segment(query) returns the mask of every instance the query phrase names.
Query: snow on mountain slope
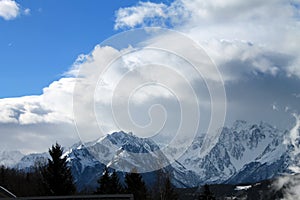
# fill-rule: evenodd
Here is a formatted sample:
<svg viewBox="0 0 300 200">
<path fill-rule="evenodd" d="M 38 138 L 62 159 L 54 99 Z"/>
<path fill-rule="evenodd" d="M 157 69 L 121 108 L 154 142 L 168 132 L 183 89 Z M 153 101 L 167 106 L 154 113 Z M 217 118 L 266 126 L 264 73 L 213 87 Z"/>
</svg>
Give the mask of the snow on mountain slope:
<svg viewBox="0 0 300 200">
<path fill-rule="evenodd" d="M 200 150 L 203 139 L 203 137 L 199 137 L 195 139 L 191 147 L 187 151 L 178 161 L 189 170 L 193 171 L 201 177 L 198 183 L 219 183 L 225 181 L 236 174 L 238 172 L 245 166 L 253 162 L 256 162 L 262 165 L 266 163 L 273 163 L 280 159 L 281 156 L 285 154 L 287 147 L 283 143 L 286 132 L 280 131 L 266 123 L 261 122 L 259 125 L 248 124 L 247 122 L 239 120 L 235 122 L 231 128 L 223 128 L 220 136 L 216 144 L 208 154 L 202 158 L 196 156 Z"/>
<path fill-rule="evenodd" d="M 166 165 L 165 170 L 169 172 L 172 176 L 172 182 L 178 187 L 194 187 L 204 183 L 217 183 L 228 182 L 232 183 L 253 182 L 274 177 L 283 172 L 287 172 L 289 166 L 292 162 L 289 156 L 291 145 L 284 142 L 288 132 L 279 130 L 266 123 L 252 124 L 239 120 L 234 123 L 232 127 L 225 127 L 220 129 L 221 133 L 215 145 L 206 155 L 199 157 L 201 146 L 203 142 L 204 136 L 200 136 L 195 138 L 192 144 L 182 156 L 170 165 L 168 159 L 161 152 L 158 145 L 150 139 L 144 138 L 140 138 L 130 133 L 120 132 L 113 133 L 92 142 L 85 144 L 78 143 L 69 148 L 64 154 L 67 158 L 73 174 L 75 182 L 78 188 L 83 189 L 87 188 L 92 189 L 97 186 L 97 180 L 103 172 L 104 164 L 119 171 L 129 171 L 134 168 L 145 171 L 151 171 Z M 39 160 L 47 159 L 50 156 L 46 153 L 43 154 L 33 154 L 25 156 L 14 166 L 19 169 L 27 169 L 34 165 Z M 150 183 L 155 178 L 154 173 L 150 172 L 145 175 Z M 178 149 L 168 149 L 170 153 L 183 150 L 179 145 Z"/>
<path fill-rule="evenodd" d="M 0 165 L 5 165 L 3 166 L 11 167 L 15 165 L 15 163 L 19 162 L 22 158 L 24 156 L 21 152 L 17 151 L 3 151 L 1 152 L 0 153 Z"/>
<path fill-rule="evenodd" d="M 283 144 L 285 132 L 279 130 L 273 127 L 266 123 L 261 122 L 259 125 L 253 124 L 255 125 L 248 124 L 244 121 L 236 121 L 231 129 L 223 129 L 219 142 L 224 144 L 225 147 L 229 154 L 232 163 L 236 170 L 240 170 L 244 165 L 250 161 L 255 161 L 266 162 L 271 161 L 272 157 L 270 153 L 274 152 L 276 148 L 278 155 L 282 155 L 286 149 L 285 145 Z"/>
<path fill-rule="evenodd" d="M 154 143 L 151 139 L 141 138 L 137 137 L 130 133 L 128 134 L 121 131 L 107 135 L 106 137 L 102 138 L 95 143 L 87 146 L 88 151 L 97 159 L 108 166 L 116 169 L 120 171 L 124 171 L 128 172 L 135 167 L 139 172 L 145 172 L 152 171 L 155 169 L 159 169 L 161 165 L 169 164 L 167 159 L 160 150 L 158 145 Z"/>
<path fill-rule="evenodd" d="M 90 142 L 84 145 L 76 145 L 65 153 L 70 166 L 77 186 L 80 190 L 85 189 L 94 189 L 97 185 L 97 180 L 101 175 L 105 165 L 118 171 L 121 171 L 120 174 L 124 172 L 129 171 L 135 168 L 139 171 L 143 170 L 144 173 L 147 169 L 150 171 L 160 167 L 161 162 L 164 158 L 164 162 L 169 162 L 160 151 L 159 147 L 150 139 L 140 138 L 131 134 L 120 131 L 108 135 L 93 142 Z M 154 174 L 143 174 L 149 179 L 154 178 Z M 86 188 L 87 185 L 90 188 Z"/>
<path fill-rule="evenodd" d="M 90 189 L 94 189 L 97 185 L 97 181 L 98 179 L 101 175 L 103 171 L 104 167 L 105 166 L 92 156 L 85 146 L 81 145 L 78 145 L 74 146 L 73 144 L 73 149 L 71 149 L 65 152 L 64 156 L 67 156 L 67 160 L 69 165 L 71 168 L 72 173 L 74 180 L 75 185 L 77 186 L 78 190 Z"/>
<path fill-rule="evenodd" d="M 29 171 L 33 169 L 32 168 L 41 166 L 45 165 L 50 157 L 51 156 L 47 153 L 33 153 L 35 154 L 31 154 L 23 156 L 21 160 L 14 165 L 14 168 L 21 170 Z"/>
</svg>

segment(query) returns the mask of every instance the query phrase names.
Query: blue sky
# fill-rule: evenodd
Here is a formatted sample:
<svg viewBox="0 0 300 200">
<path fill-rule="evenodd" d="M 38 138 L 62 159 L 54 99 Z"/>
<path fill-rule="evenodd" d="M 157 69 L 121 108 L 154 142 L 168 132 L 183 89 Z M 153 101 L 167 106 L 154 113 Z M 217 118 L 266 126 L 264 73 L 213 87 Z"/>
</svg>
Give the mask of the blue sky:
<svg viewBox="0 0 300 200">
<path fill-rule="evenodd" d="M 23 0 L 18 2 L 21 8 L 29 8 L 31 14 L 19 16 L 12 20 L 5 20 L 0 17 L 0 49 L 1 55 L 0 64 L 1 68 L 0 79 L 0 98 L 41 94 L 44 87 L 48 86 L 51 82 L 60 78 L 62 73 L 68 70 L 76 59 L 78 55 L 90 53 L 95 45 L 112 36 L 122 30 L 114 31 L 115 12 L 121 7 L 125 7 L 135 5 L 138 1 L 126 0 L 88 0 L 90 1 L 74 0 L 70 1 L 64 0 L 44 0 L 40 1 L 32 0 Z"/>
</svg>

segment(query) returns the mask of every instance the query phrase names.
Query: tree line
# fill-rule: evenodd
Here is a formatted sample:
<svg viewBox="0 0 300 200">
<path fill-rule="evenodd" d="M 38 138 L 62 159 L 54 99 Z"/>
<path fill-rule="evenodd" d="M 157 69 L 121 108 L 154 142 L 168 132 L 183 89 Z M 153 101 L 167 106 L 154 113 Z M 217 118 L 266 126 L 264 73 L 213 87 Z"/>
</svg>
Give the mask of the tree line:
<svg viewBox="0 0 300 200">
<path fill-rule="evenodd" d="M 63 148 L 57 143 L 48 150 L 51 157 L 46 165 L 41 166 L 37 166 L 32 170 L 28 172 L 8 168 L 4 166 L 0 167 L 0 186 L 4 187 L 15 194 L 17 196 L 53 196 L 74 195 L 79 194 L 75 186 L 70 167 L 67 164 L 67 157 L 63 155 Z M 142 177 L 135 168 L 128 173 L 126 173 L 124 180 L 124 186 L 120 181 L 118 173 L 114 170 L 105 167 L 103 173 L 98 180 L 98 186 L 92 194 L 133 194 L 135 199 L 144 200 L 152 199 L 155 200 L 174 200 L 178 199 L 178 195 L 172 183 L 169 175 L 161 170 L 157 171 L 157 178 L 156 182 L 152 188 L 147 188 L 147 187 Z M 199 199 L 206 199 L 206 194 L 209 198 L 208 199 L 214 199 L 213 194 L 209 191 L 209 188 L 204 188 L 206 189 L 203 194 L 199 196 Z"/>
</svg>

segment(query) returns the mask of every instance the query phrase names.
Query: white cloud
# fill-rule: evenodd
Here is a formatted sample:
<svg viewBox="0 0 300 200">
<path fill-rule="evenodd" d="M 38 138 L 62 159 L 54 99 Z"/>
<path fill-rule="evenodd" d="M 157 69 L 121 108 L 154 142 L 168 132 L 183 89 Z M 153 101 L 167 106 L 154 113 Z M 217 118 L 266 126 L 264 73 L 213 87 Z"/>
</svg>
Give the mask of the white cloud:
<svg viewBox="0 0 300 200">
<path fill-rule="evenodd" d="M 192 12 L 192 23 L 196 23 L 196 20 L 202 20 L 206 23 L 226 23 L 230 22 L 253 21 L 272 21 L 276 19 L 279 19 L 293 16 L 294 12 L 294 8 L 290 6 L 289 1 L 281 0 L 271 0 L 261 1 L 257 0 L 249 1 L 229 0 L 229 1 L 216 0 L 210 1 L 206 0 L 202 1 L 178 0 L 185 7 L 187 12 Z M 273 14 L 273 12 L 278 13 L 275 17 Z M 273 9 L 271 13 L 269 9 Z"/>
<path fill-rule="evenodd" d="M 280 199 L 285 200 L 300 200 L 300 187 L 299 183 L 300 179 L 299 175 L 292 175 L 288 176 L 284 176 L 277 179 L 279 180 L 276 180 L 274 185 L 277 192 L 278 191 L 280 190 L 283 194 L 283 198 Z"/>
<path fill-rule="evenodd" d="M 28 96 L 16 98 L 10 98 L 0 99 L 0 105 L 1 109 L 0 114 L 0 123 L 14 123 L 22 125 L 44 123 L 72 123 L 72 95 L 74 83 L 74 78 L 63 78 L 58 81 L 52 83 L 49 87 L 45 88 L 43 94 L 40 96 Z"/>
<path fill-rule="evenodd" d="M 30 15 L 31 10 L 29 8 L 25 8 L 27 9 L 23 9 L 25 10 L 23 11 L 25 15 Z"/>
<path fill-rule="evenodd" d="M 187 23 L 189 27 L 193 26 L 206 25 L 210 26 L 217 24 L 222 24 L 248 22 L 264 22 L 267 24 L 282 21 L 282 19 L 291 18 L 299 14 L 296 7 L 291 4 L 291 1 L 279 0 L 272 0 L 260 1 L 258 0 L 250 1 L 228 0 L 230 1 L 212 0 L 214 1 L 205 0 L 201 1 L 197 0 L 175 0 L 170 5 L 162 4 L 140 2 L 137 6 L 122 8 L 116 13 L 116 28 L 133 27 L 139 25 L 149 25 L 160 22 L 164 24 L 164 21 L 150 20 L 146 20 L 149 18 L 162 17 L 169 20 L 169 22 L 176 26 L 186 27 L 183 23 Z M 150 15 L 143 14 L 150 10 L 155 10 L 159 7 L 159 12 L 154 12 Z M 133 24 L 131 20 L 125 20 L 127 19 L 131 19 L 131 17 L 135 19 Z M 122 26 L 118 26 L 119 22 L 122 22 Z M 278 13 L 275 15 L 272 13 Z"/>
<path fill-rule="evenodd" d="M 0 17 L 4 18 L 6 20 L 10 20 L 15 18 L 19 15 L 20 9 L 19 5 L 13 0 L 0 0 Z"/>
<path fill-rule="evenodd" d="M 157 23 L 158 19 L 156 19 L 152 20 L 152 18 L 157 18 L 155 17 L 162 18 L 166 18 L 165 10 L 167 6 L 162 3 L 158 4 L 149 2 L 140 2 L 137 6 L 125 8 L 122 8 L 117 11 L 117 17 L 115 27 L 115 29 L 123 28 L 128 26 L 131 27 L 135 27 L 135 26 L 140 24 L 144 24 L 144 21 L 151 18 L 152 23 Z"/>
<path fill-rule="evenodd" d="M 81 92 L 77 100 L 78 104 L 75 104 L 79 110 L 80 114 L 76 116 L 77 125 L 81 125 L 85 127 L 85 131 L 86 135 L 81 135 L 87 137 L 91 140 L 101 136 L 98 132 L 97 124 L 93 124 L 91 118 L 94 112 L 89 106 L 94 100 L 93 96 L 95 88 L 92 84 L 98 80 L 97 69 L 97 65 L 101 65 L 105 59 L 109 59 L 120 52 L 110 47 L 104 47 L 96 46 L 90 55 L 80 56 L 74 64 L 74 67 L 67 72 L 65 77 L 53 82 L 47 87 L 43 89 L 43 93 L 38 96 L 27 96 L 15 98 L 8 98 L 0 99 L 0 134 L 3 138 L 0 143 L 4 145 L 11 143 L 10 148 L 16 148 L 25 152 L 40 151 L 43 146 L 43 150 L 57 140 L 64 145 L 70 145 L 79 140 L 76 130 L 73 113 L 73 92 L 77 81 Z M 25 139 L 28 143 L 31 136 L 42 143 L 44 145 L 32 145 L 29 149 L 29 144 L 23 144 Z M 80 66 L 82 77 L 75 78 L 76 73 L 77 74 Z M 112 123 L 110 120 L 108 126 L 111 131 Z M 100 102 L 106 103 L 104 98 L 100 98 Z M 5 134 L 10 131 L 9 136 Z"/>
<path fill-rule="evenodd" d="M 90 55 L 80 55 L 72 68 L 66 73 L 66 77 L 52 83 L 43 90 L 43 94 L 39 96 L 30 96 L 18 98 L 0 99 L 0 131 L 13 124 L 15 137 L 14 144 L 21 144 L 24 139 L 20 135 L 23 129 L 25 139 L 29 135 L 39 135 L 38 130 L 42 131 L 40 140 L 48 146 L 51 144 L 63 125 L 70 131 L 67 135 L 58 137 L 64 138 L 76 135 L 74 120 L 84 142 L 93 140 L 109 132 L 119 130 L 131 131 L 140 136 L 151 136 L 163 128 L 166 138 L 176 133 L 181 114 L 180 105 L 189 110 L 188 115 L 192 117 L 196 107 L 193 94 L 186 83 L 187 80 L 194 86 L 197 93 L 201 90 L 206 91 L 201 94 L 201 107 L 210 108 L 209 95 L 202 83 L 194 83 L 194 70 L 188 70 L 189 64 L 181 60 L 168 52 L 151 50 L 135 51 L 122 57 L 110 66 L 102 77 L 99 73 L 107 67 L 105 63 L 121 55 L 121 53 L 130 50 L 135 50 L 131 47 L 120 51 L 108 46 L 96 46 Z M 199 119 L 187 117 L 184 126 L 190 128 Z M 43 129 L 49 126 L 53 128 L 44 133 Z M 5 143 L 12 138 L 9 137 L 1 142 Z M 111 105 L 112 100 L 115 104 L 113 112 Z M 28 132 L 28 126 L 34 130 Z M 130 111 L 130 117 L 127 117 L 128 111 Z M 154 84 L 142 85 L 149 82 Z M 74 86 L 77 90 L 73 94 Z M 161 66 L 154 64 L 159 62 Z M 126 109 L 130 101 L 129 109 Z M 75 79 L 74 75 L 80 76 Z M 98 125 L 102 126 L 100 131 Z"/>
<path fill-rule="evenodd" d="M 80 56 L 79 61 L 82 62 L 80 66 L 80 77 L 89 77 L 88 80 L 81 80 L 82 84 L 78 85 L 74 94 L 75 104 L 74 104 L 77 127 L 80 131 L 85 133 L 82 137 L 83 141 L 88 141 L 95 137 L 95 133 L 101 133 L 95 120 L 93 114 L 95 114 L 100 125 L 104 133 L 121 129 L 126 131 L 130 131 L 140 136 L 145 136 L 156 133 L 161 128 L 164 121 L 164 115 L 157 115 L 166 111 L 169 120 L 164 130 L 166 134 L 176 133 L 176 127 L 169 124 L 180 124 L 176 117 L 180 117 L 180 109 L 173 106 L 176 105 L 176 96 L 181 104 L 189 106 L 193 105 L 193 97 L 190 91 L 186 86 L 186 81 L 193 82 L 193 71 L 186 70 L 189 66 L 175 57 L 166 52 L 150 50 L 133 51 L 133 53 L 127 54 L 117 60 L 111 66 L 106 66 L 106 62 L 119 56 L 128 50 L 135 50 L 130 47 L 126 50 L 118 51 L 109 47 L 103 47 L 97 46 L 89 56 Z M 161 104 L 167 107 L 164 111 L 152 105 Z M 104 76 L 99 73 L 107 67 Z M 76 66 L 72 73 L 77 73 L 78 66 Z M 190 119 L 191 124 L 198 118 Z M 191 116 L 195 109 L 189 113 Z M 205 102 L 204 95 L 202 101 Z M 135 119 L 133 123 L 130 119 Z M 155 65 L 159 62 L 160 66 Z M 146 124 L 147 128 L 143 128 Z M 185 79 L 179 76 L 182 75 Z"/>
<path fill-rule="evenodd" d="M 291 153 L 291 158 L 293 162 L 293 165 L 290 166 L 290 170 L 291 170 L 295 173 L 300 173 L 300 164 L 298 160 L 298 156 L 300 155 L 300 146 L 298 140 L 299 142 L 300 132 L 300 116 L 296 115 L 298 114 L 293 114 L 294 117 L 296 122 L 294 127 L 290 130 L 290 134 L 288 139 L 287 137 L 288 142 L 287 140 L 286 143 L 291 144 L 293 148 L 293 150 Z"/>
<path fill-rule="evenodd" d="M 298 87 L 299 79 L 295 79 L 289 77 L 300 77 L 299 61 L 299 19 L 297 9 L 284 0 L 250 1 L 231 0 L 227 1 L 218 0 L 212 1 L 176 0 L 169 5 L 146 2 L 140 2 L 136 6 L 118 9 L 115 28 L 131 28 L 139 26 L 151 26 L 171 24 L 175 30 L 179 30 L 199 43 L 218 66 L 225 81 L 229 104 L 228 113 L 228 121 L 237 119 L 285 121 L 287 113 L 283 115 L 279 113 L 275 116 L 270 106 L 274 101 L 281 105 L 288 105 L 292 111 L 300 109 L 299 102 L 290 94 L 299 93 Z M 14 124 L 11 134 L 16 140 L 9 138 L 15 144 L 22 144 L 22 139 L 28 133 L 31 138 L 47 129 L 40 139 L 41 143 L 51 145 L 53 138 L 58 137 L 66 139 L 72 135 L 76 135 L 73 112 L 73 90 L 76 82 L 82 83 L 77 86 L 75 112 L 81 114 L 75 116 L 78 127 L 85 133 L 82 138 L 85 142 L 99 136 L 98 122 L 102 127 L 105 133 L 118 129 L 110 106 L 112 94 L 117 100 L 116 113 L 126 116 L 126 111 L 123 105 L 128 106 L 127 97 L 131 94 L 132 119 L 136 120 L 137 124 L 143 126 L 153 123 L 152 130 L 156 129 L 165 119 L 165 110 L 168 118 L 166 122 L 165 132 L 174 133 L 180 121 L 176 101 L 172 92 L 169 88 L 176 88 L 176 95 L 184 97 L 183 102 L 189 102 L 191 96 L 184 87 L 180 87 L 184 80 L 175 77 L 177 71 L 193 83 L 200 100 L 200 107 L 205 111 L 201 113 L 201 127 L 206 125 L 206 118 L 210 118 L 210 97 L 203 81 L 196 78 L 194 71 L 190 70 L 186 62 L 165 52 L 157 51 L 138 51 L 124 56 L 111 66 L 99 81 L 99 65 L 101 70 L 106 66 L 106 62 L 126 51 L 132 50 L 132 46 L 121 50 L 106 46 L 97 45 L 89 55 L 80 55 L 76 61 L 73 68 L 66 72 L 66 76 L 54 82 L 44 89 L 42 95 L 7 99 L 0 99 L 0 130 L 7 130 L 7 126 Z M 165 34 L 143 41 L 144 46 L 159 47 L 163 42 L 165 46 L 176 48 L 190 56 L 195 56 L 193 49 L 180 40 L 172 38 L 172 34 Z M 213 82 L 218 80 L 218 74 L 209 67 L 203 67 L 201 70 L 205 78 Z M 140 89 L 134 87 L 148 81 L 157 82 L 161 80 L 170 85 L 166 88 L 151 85 Z M 166 66 L 173 66 L 172 70 L 166 68 L 160 71 L 153 65 L 153 61 Z M 118 82 L 127 73 L 129 78 L 122 80 L 119 93 L 114 93 Z M 136 131 L 129 122 L 124 120 L 123 128 Z M 144 137 L 152 133 L 149 129 L 137 133 Z M 151 106 L 157 104 L 165 105 L 166 110 Z M 138 68 L 139 65 L 148 65 L 152 70 Z M 59 132 L 70 133 L 65 136 L 57 136 Z M 95 113 L 98 121 L 93 121 Z"/>
<path fill-rule="evenodd" d="M 282 72 L 289 76 L 295 76 L 300 77 L 299 59 L 300 57 L 298 53 L 300 49 L 299 45 L 300 41 L 299 2 L 294 1 L 276 0 L 258 1 L 260 0 L 248 1 L 231 0 L 227 1 L 215 0 L 211 1 L 207 0 L 202 1 L 188 0 L 176 0 L 168 5 L 164 5 L 151 3 L 152 7 L 161 6 L 164 13 L 152 16 L 153 20 L 149 20 L 149 15 L 146 20 L 143 15 L 139 15 L 138 19 L 131 23 L 125 19 L 132 17 L 132 9 L 137 13 L 141 12 L 150 6 L 140 3 L 135 7 L 121 8 L 122 15 L 117 11 L 116 28 L 144 26 L 152 26 L 160 23 L 162 27 L 167 23 L 171 24 L 174 28 L 188 35 L 201 44 L 216 63 L 222 68 L 230 59 L 239 60 L 244 63 L 251 59 L 251 65 L 253 69 L 244 69 L 250 71 L 269 74 L 274 76 Z M 271 53 L 285 55 L 290 61 L 283 66 L 273 61 L 277 60 L 263 55 Z M 225 78 L 233 79 L 232 75 L 226 74 L 227 69 L 223 69 Z M 154 19 L 158 16 L 165 16 L 157 20 Z M 123 21 L 122 26 L 118 26 L 119 21 Z"/>
<path fill-rule="evenodd" d="M 296 122 L 294 127 L 290 130 L 290 134 L 288 138 L 287 137 L 285 143 L 292 146 L 293 147 L 292 151 L 290 155 L 292 160 L 292 164 L 289 168 L 293 173 L 292 175 L 288 175 L 280 177 L 276 180 L 274 186 L 276 190 L 280 190 L 283 194 L 283 200 L 299 200 L 300 198 L 300 186 L 299 182 L 300 180 L 299 171 L 300 173 L 299 160 L 298 160 L 300 153 L 299 143 L 300 131 L 300 116 L 296 114 L 293 114 L 294 117 Z"/>
<path fill-rule="evenodd" d="M 298 94 L 294 93 L 293 96 L 297 97 L 295 98 L 300 98 L 300 93 Z"/>
<path fill-rule="evenodd" d="M 273 103 L 272 105 L 272 109 L 275 111 L 279 111 L 279 109 L 276 103 Z"/>
</svg>

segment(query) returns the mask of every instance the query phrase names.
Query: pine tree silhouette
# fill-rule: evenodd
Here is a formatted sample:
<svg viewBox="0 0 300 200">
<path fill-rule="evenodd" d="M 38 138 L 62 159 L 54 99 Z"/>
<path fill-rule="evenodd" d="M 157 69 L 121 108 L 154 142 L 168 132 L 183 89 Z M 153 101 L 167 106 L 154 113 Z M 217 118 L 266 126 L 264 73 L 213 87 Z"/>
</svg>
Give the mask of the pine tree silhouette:
<svg viewBox="0 0 300 200">
<path fill-rule="evenodd" d="M 117 171 L 114 171 L 111 176 L 110 178 L 110 182 L 111 192 L 113 194 L 119 194 L 123 192 L 123 188 L 121 184 L 120 183 L 118 175 L 116 172 Z"/>
<path fill-rule="evenodd" d="M 198 199 L 201 200 L 214 200 L 216 199 L 211 191 L 210 192 L 209 185 L 205 184 L 203 188 L 203 192 L 202 193 L 199 197 Z"/>
<path fill-rule="evenodd" d="M 49 195 L 67 195 L 74 194 L 76 190 L 73 181 L 73 179 L 70 168 L 67 165 L 67 157 L 62 157 L 63 151 L 62 147 L 57 143 L 56 142 L 55 147 L 53 144 L 51 149 L 49 149 L 49 153 L 52 159 L 48 159 L 48 164 L 45 168 L 42 173 L 44 181 L 46 185 Z"/>
<path fill-rule="evenodd" d="M 178 195 L 176 192 L 174 187 L 171 182 L 170 174 L 165 172 L 163 169 L 161 169 L 156 171 L 156 180 L 153 186 L 152 191 L 152 199 L 155 200 L 176 200 L 178 199 Z"/>
<path fill-rule="evenodd" d="M 98 182 L 99 186 L 96 191 L 96 194 L 109 194 L 111 189 L 110 186 L 110 179 L 109 175 L 108 168 L 105 166 L 103 174 L 97 182 Z"/>
<path fill-rule="evenodd" d="M 171 176 L 167 175 L 164 182 L 163 193 L 163 198 L 161 199 L 166 200 L 177 200 L 178 198 L 178 194 L 176 193 L 174 188 L 171 182 L 170 177 Z"/>
<path fill-rule="evenodd" d="M 125 178 L 125 182 L 127 186 L 126 188 L 126 192 L 134 195 L 134 199 L 143 200 L 147 199 L 147 189 L 144 181 L 143 180 L 141 175 L 137 173 L 137 171 L 135 168 L 131 170 L 131 172 L 126 174 Z"/>
<path fill-rule="evenodd" d="M 99 186 L 96 191 L 95 193 L 98 194 L 119 194 L 123 192 L 123 188 L 121 184 L 120 183 L 119 178 L 116 172 L 115 171 L 110 175 L 109 176 L 109 171 L 107 167 L 105 166 L 103 174 L 99 179 L 97 182 L 98 182 Z"/>
</svg>

